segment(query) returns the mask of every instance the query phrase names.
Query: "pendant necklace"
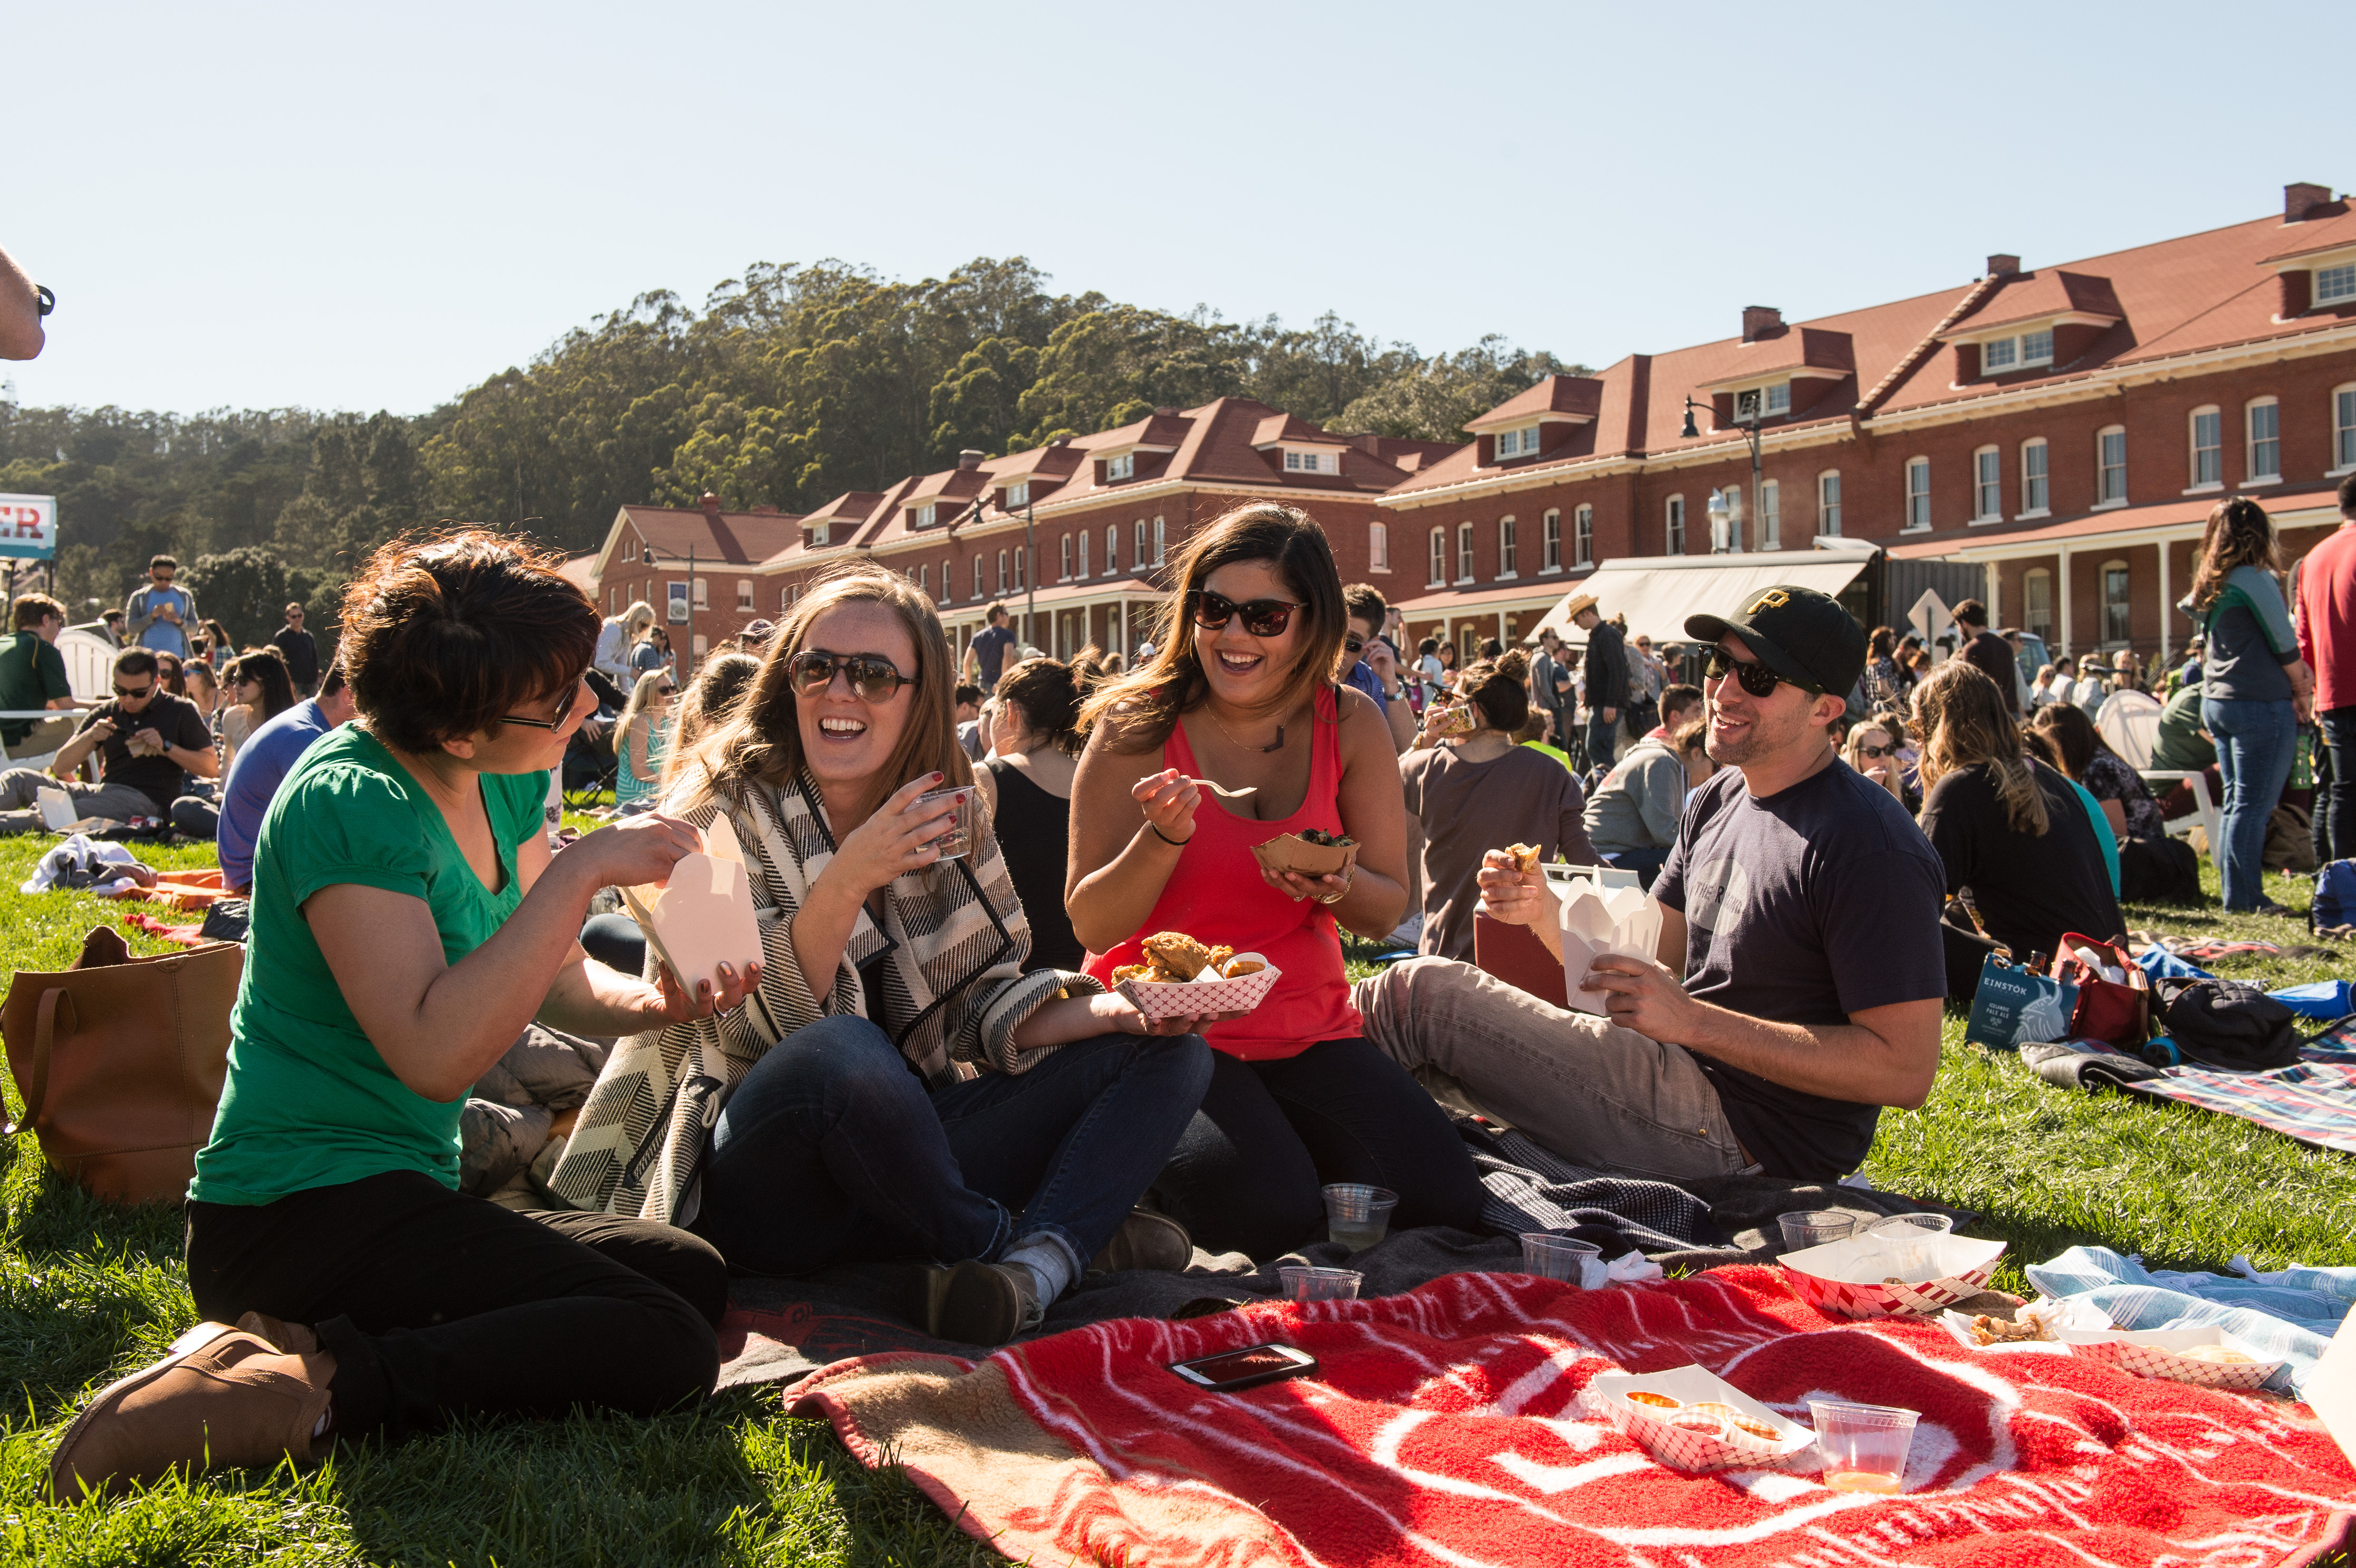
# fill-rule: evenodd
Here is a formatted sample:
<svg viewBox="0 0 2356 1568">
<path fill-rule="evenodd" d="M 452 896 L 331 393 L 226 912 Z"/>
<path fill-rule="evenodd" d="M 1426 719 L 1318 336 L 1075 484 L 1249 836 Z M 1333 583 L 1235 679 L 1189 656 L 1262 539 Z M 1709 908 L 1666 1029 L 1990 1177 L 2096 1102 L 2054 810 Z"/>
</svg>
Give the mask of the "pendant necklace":
<svg viewBox="0 0 2356 1568">
<path fill-rule="evenodd" d="M 1230 741 L 1242 749 L 1255 751 L 1264 754 L 1275 752 L 1284 746 L 1284 727 L 1281 723 L 1277 727 L 1276 739 L 1273 743 L 1264 746 L 1252 746 L 1235 736 L 1206 707 L 1204 710 L 1213 722 Z"/>
</svg>

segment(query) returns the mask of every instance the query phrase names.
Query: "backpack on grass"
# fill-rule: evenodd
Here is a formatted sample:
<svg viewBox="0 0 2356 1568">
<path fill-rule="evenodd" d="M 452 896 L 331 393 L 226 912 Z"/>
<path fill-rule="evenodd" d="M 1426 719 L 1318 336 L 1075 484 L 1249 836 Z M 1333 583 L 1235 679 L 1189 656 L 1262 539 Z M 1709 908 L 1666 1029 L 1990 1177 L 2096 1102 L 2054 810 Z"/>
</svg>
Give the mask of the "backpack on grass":
<svg viewBox="0 0 2356 1568">
<path fill-rule="evenodd" d="M 2192 980 L 2162 979 L 2156 987 L 2162 1004 L 2160 1022 L 2183 1057 L 2201 1065 L 2237 1072 L 2265 1071 L 2289 1066 L 2299 1061 L 2299 1037 L 2294 1010 L 2253 983 L 2230 979 L 2208 978 Z"/>
<path fill-rule="evenodd" d="M 2328 863 L 2317 872 L 2309 917 L 2311 930 L 2325 930 L 2356 924 L 2356 859 L 2340 859 Z"/>
</svg>

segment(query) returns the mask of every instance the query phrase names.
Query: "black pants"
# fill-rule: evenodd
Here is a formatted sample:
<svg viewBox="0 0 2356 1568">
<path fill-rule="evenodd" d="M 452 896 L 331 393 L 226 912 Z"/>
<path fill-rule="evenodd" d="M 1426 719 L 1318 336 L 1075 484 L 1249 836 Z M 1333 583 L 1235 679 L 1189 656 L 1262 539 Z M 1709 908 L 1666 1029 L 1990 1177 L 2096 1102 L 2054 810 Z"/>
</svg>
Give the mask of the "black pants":
<svg viewBox="0 0 2356 1568">
<path fill-rule="evenodd" d="M 249 1310 L 314 1327 L 337 1362 L 332 1386 L 336 1434 L 356 1439 L 380 1428 L 398 1439 L 460 1413 L 561 1416 L 577 1405 L 648 1415 L 708 1395 L 719 1372 L 716 1325 L 726 1308 L 727 1270 L 718 1253 L 701 1239 L 664 1224 L 580 1212 L 523 1214 L 450 1190 L 422 1172 L 399 1171 L 293 1194 L 264 1206 L 189 1204 L 187 1257 L 193 1298 L 206 1318 L 230 1323 Z"/>
<path fill-rule="evenodd" d="M 1469 1151 L 1437 1103 L 1407 1072 L 1366 1040 L 1325 1040 L 1290 1059 L 1248 1062 L 1215 1050 L 1211 1085 L 1153 1189 L 1158 1203 L 1205 1248 L 1268 1259 L 1324 1237 L 1323 1182 L 1380 1185 L 1399 1194 L 1390 1228 L 1443 1225 L 1470 1230 L 1477 1224 L 1483 1196 Z"/>
<path fill-rule="evenodd" d="M 2340 707 L 2317 715 L 2322 744 L 2318 754 L 2318 787 L 2312 808 L 2319 865 L 2333 859 L 2356 857 L 2356 707 Z"/>
</svg>

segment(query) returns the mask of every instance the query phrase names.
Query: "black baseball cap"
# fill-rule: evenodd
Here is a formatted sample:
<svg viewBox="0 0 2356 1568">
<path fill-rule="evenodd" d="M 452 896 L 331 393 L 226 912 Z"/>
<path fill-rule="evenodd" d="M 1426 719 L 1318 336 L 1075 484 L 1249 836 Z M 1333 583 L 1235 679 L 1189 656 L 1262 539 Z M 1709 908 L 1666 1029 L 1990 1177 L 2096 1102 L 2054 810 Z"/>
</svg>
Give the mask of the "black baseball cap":
<svg viewBox="0 0 2356 1568">
<path fill-rule="evenodd" d="M 1816 590 L 1794 585 L 1775 585 L 1752 592 L 1737 613 L 1726 616 L 1701 614 L 1687 617 L 1684 624 L 1688 636 L 1712 645 L 1730 634 L 1739 639 L 1760 661 L 1787 679 L 1837 696 L 1847 696 L 1861 677 L 1869 655 L 1866 631 L 1837 601 Z"/>
</svg>

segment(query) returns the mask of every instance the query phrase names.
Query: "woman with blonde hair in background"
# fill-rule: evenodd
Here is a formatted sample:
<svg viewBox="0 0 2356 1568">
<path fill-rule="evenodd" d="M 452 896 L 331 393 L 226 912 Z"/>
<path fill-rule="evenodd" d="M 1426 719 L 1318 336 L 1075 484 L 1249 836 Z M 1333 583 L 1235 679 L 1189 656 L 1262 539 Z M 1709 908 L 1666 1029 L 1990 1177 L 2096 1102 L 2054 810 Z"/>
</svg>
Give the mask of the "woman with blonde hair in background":
<svg viewBox="0 0 2356 1568">
<path fill-rule="evenodd" d="M 1914 692 L 1914 709 L 1923 738 L 1920 773 L 1926 793 L 1919 824 L 1944 862 L 1949 897 L 1961 899 L 1979 928 L 2019 960 L 2053 953 L 2065 932 L 2107 940 L 2123 933 L 2123 922 L 2095 832 L 2070 779 L 2025 755 L 2022 736 L 2004 695 L 1984 672 L 1962 659 L 1951 659 L 1932 673 Z M 1976 993 L 1984 951 L 1951 923 L 1947 930 L 1950 994 L 1966 1001 Z"/>
<path fill-rule="evenodd" d="M 626 689 L 634 679 L 630 656 L 635 645 L 645 636 L 657 617 L 651 605 L 644 601 L 635 602 L 620 614 L 607 619 L 602 624 L 593 667 Z"/>
<path fill-rule="evenodd" d="M 1337 925 L 1378 939 L 1398 928 L 1407 902 L 1406 816 L 1397 756 L 1385 717 L 1364 693 L 1338 684 L 1347 619 L 1342 585 L 1324 531 L 1301 511 L 1265 502 L 1230 510 L 1176 551 L 1151 662 L 1091 697 L 1083 719 L 1091 727 L 1075 785 L 1066 908 L 1100 979 L 1141 957 L 1143 937 L 1169 931 L 1263 957 L 1281 976 L 1255 1010 L 1206 1029 L 1216 1061 L 1203 1105 L 1155 1188 L 1163 1208 L 1215 1248 L 1270 1258 L 1323 1233 L 1322 1182 L 1368 1183 L 1398 1192 L 1394 1226 L 1475 1224 L 1483 1193 L 1467 1149 L 1430 1094 L 1367 1040 L 1343 965 Z M 1314 877 L 1264 869 L 1254 847 L 1312 831 L 1355 840 L 1355 862 Z"/>
<path fill-rule="evenodd" d="M 1151 1020 L 1084 973 L 1023 969 L 1031 933 L 990 824 L 970 812 L 972 771 L 955 736 L 948 645 L 929 598 L 899 575 L 862 563 L 819 579 L 782 619 L 754 686 L 723 723 L 698 741 L 669 800 L 699 829 L 726 822 L 745 853 L 763 955 L 760 980 L 743 1010 L 635 1037 L 616 1048 L 550 1180 L 571 1206 L 689 1225 L 744 1270 L 794 1276 L 841 1262 L 910 1259 L 927 1263 L 921 1314 L 926 1332 L 964 1344 L 998 1345 L 1039 1324 L 1046 1307 L 1088 1266 L 1183 1268 L 1193 1249 L 1180 1226 L 1133 1210 L 1189 1121 L 1210 1074 L 1210 1054 L 1186 1018 Z"/>
<path fill-rule="evenodd" d="M 1883 720 L 1869 719 L 1853 727 L 1842 747 L 1843 759 L 1858 773 L 1880 784 L 1911 811 L 1915 805 L 1908 800 L 1899 757 L 1899 741 Z"/>
<path fill-rule="evenodd" d="M 616 720 L 614 733 L 616 769 L 614 793 L 617 808 L 639 803 L 652 804 L 659 791 L 669 738 L 669 720 L 676 683 L 669 668 L 655 668 L 639 675 L 632 688 L 629 699 Z"/>
<path fill-rule="evenodd" d="M 2201 709 L 2202 728 L 2214 737 L 2222 791 L 2221 843 L 2215 849 L 2225 910 L 2287 915 L 2265 891 L 2262 856 L 2268 821 L 2290 774 L 2299 726 L 2309 720 L 2314 676 L 2303 659 L 2277 576 L 2281 564 L 2274 527 L 2264 508 L 2244 496 L 2217 504 L 2207 519 L 2191 591 L 2180 605 L 2198 621 L 2206 645 Z"/>
</svg>

